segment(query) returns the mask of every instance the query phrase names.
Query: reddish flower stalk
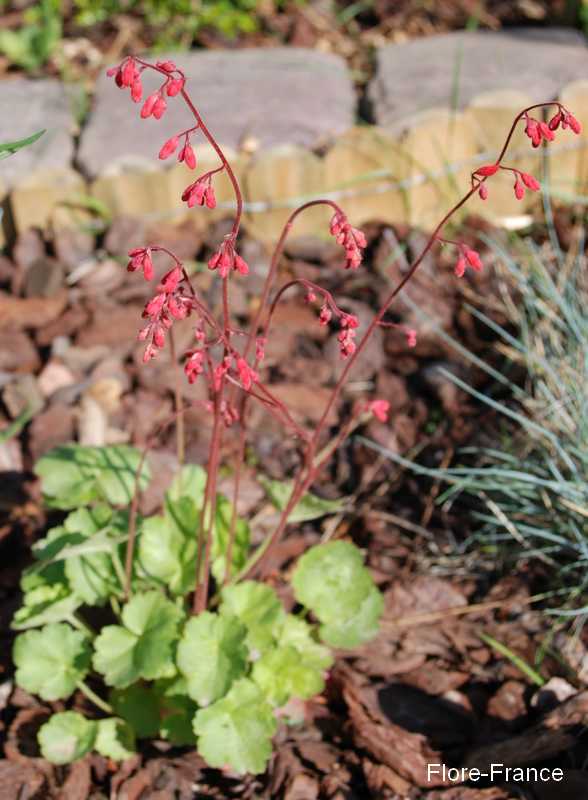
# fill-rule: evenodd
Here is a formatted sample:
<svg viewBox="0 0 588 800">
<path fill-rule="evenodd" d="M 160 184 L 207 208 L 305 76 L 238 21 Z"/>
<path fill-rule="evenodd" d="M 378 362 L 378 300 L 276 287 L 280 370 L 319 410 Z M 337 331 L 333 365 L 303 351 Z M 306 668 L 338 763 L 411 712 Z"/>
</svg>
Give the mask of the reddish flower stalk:
<svg viewBox="0 0 588 800">
<path fill-rule="evenodd" d="M 366 240 L 362 232 L 351 226 L 343 210 L 331 200 L 313 200 L 296 209 L 287 220 L 273 255 L 258 308 L 241 351 L 232 342 L 244 333 L 231 326 L 229 280 L 243 278 L 250 270 L 236 249 L 243 205 L 242 194 L 230 165 L 187 93 L 185 75 L 171 62 L 158 62 L 153 66 L 140 59 L 126 58 L 119 67 L 109 71 L 120 88 L 129 88 L 134 102 L 142 100 L 141 74 L 149 68 L 163 77 L 161 87 L 144 101 L 140 116 L 158 119 L 166 112 L 168 98 L 181 97 L 194 117 L 195 125 L 170 137 L 161 147 L 158 157 L 165 159 L 178 152 L 178 160 L 193 170 L 197 164 L 190 138 L 200 132 L 211 145 L 220 159 L 220 166 L 196 178 L 184 191 L 182 198 L 191 207 L 197 204 L 211 208 L 216 204 L 213 179 L 216 174 L 225 170 L 235 192 L 236 210 L 232 228 L 208 263 L 209 268 L 219 274 L 222 291 L 222 321 L 218 322 L 194 289 L 180 260 L 158 245 L 131 250 L 128 270 L 142 272 L 147 281 L 155 277 L 151 254 L 163 250 L 172 260 L 172 266 L 158 284 L 155 296 L 147 303 L 143 316 L 149 321 L 139 337 L 147 341 L 145 361 L 155 358 L 175 320 L 195 317 L 194 346 L 186 354 L 184 371 L 190 384 L 203 379 L 207 384 L 213 421 L 203 510 L 199 522 L 194 613 L 203 611 L 207 604 L 218 473 L 220 465 L 223 430 L 238 423 L 239 440 L 234 482 L 233 513 L 226 556 L 227 567 L 225 581 L 251 575 L 259 569 L 259 561 L 279 541 L 287 525 L 289 515 L 327 463 L 331 455 L 368 412 L 384 423 L 389 415 L 389 402 L 376 399 L 358 406 L 348 421 L 319 453 L 318 449 L 330 414 L 355 363 L 377 327 L 402 329 L 411 348 L 416 345 L 417 331 L 385 320 L 386 312 L 436 243 L 456 247 L 458 254 L 455 272 L 461 278 L 468 268 L 479 272 L 483 267 L 480 254 L 463 242 L 443 238 L 441 233 L 448 220 L 477 192 L 484 200 L 488 195 L 487 181 L 503 170 L 513 174 L 515 196 L 521 200 L 526 190 L 537 191 L 541 187 L 534 177 L 502 163 L 518 122 L 525 121 L 525 131 L 533 147 L 550 142 L 559 128 L 580 132 L 580 123 L 560 102 L 536 104 L 518 113 L 496 161 L 472 172 L 470 189 L 441 219 L 423 249 L 397 286 L 392 290 L 358 341 L 358 319 L 340 308 L 330 292 L 309 280 L 295 279 L 280 287 L 269 303 L 286 240 L 299 213 L 322 203 L 334 209 L 329 230 L 344 250 L 345 268 L 356 270 L 362 263 Z M 341 357 L 346 363 L 312 434 L 295 422 L 285 405 L 262 382 L 259 371 L 271 333 L 274 310 L 286 291 L 297 287 L 303 289 L 307 303 L 321 302 L 316 324 L 337 326 Z M 301 448 L 301 465 L 289 499 L 271 536 L 254 554 L 240 576 L 231 575 L 237 507 L 247 436 L 247 414 L 249 398 L 259 402 L 297 435 Z M 555 106 L 555 112 L 548 123 L 531 116 L 533 111 Z M 127 582 L 130 576 L 135 535 L 129 537 L 127 556 Z"/>
</svg>

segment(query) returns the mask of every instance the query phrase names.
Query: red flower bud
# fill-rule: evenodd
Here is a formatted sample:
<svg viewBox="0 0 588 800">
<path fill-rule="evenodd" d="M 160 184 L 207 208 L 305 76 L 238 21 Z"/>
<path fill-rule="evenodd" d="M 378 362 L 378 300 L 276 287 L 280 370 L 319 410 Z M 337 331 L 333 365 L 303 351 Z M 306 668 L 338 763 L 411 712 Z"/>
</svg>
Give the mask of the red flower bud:
<svg viewBox="0 0 588 800">
<path fill-rule="evenodd" d="M 136 77 L 137 71 L 133 59 L 129 58 L 124 64 L 121 70 L 121 83 L 123 87 L 127 87 L 131 86 Z"/>
<path fill-rule="evenodd" d="M 131 97 L 133 102 L 137 103 L 141 101 L 142 97 L 142 91 L 143 93 L 142 84 L 140 78 L 137 78 L 133 83 L 131 87 Z"/>
<path fill-rule="evenodd" d="M 464 255 L 467 261 L 472 268 L 476 271 L 481 271 L 483 267 L 482 261 L 479 255 L 476 251 L 472 249 L 466 248 Z"/>
<path fill-rule="evenodd" d="M 525 191 L 523 184 L 519 180 L 517 176 L 514 186 L 514 193 L 517 200 L 523 199 Z"/>
<path fill-rule="evenodd" d="M 164 98 L 159 94 L 153 107 L 152 113 L 155 119 L 160 120 L 167 108 L 167 104 Z"/>
<path fill-rule="evenodd" d="M 236 254 L 235 257 L 235 261 L 234 265 L 236 270 L 242 275 L 247 275 L 249 272 L 249 268 L 246 262 L 240 255 Z"/>
<path fill-rule="evenodd" d="M 155 93 L 147 98 L 144 103 L 141 110 L 140 114 L 143 119 L 147 118 L 152 115 L 155 105 L 159 98 L 159 94 Z"/>
<path fill-rule="evenodd" d="M 323 326 L 327 325 L 330 321 L 332 317 L 332 312 L 327 305 L 323 305 L 320 310 L 319 317 L 319 325 Z"/>
<path fill-rule="evenodd" d="M 483 166 L 476 170 L 474 174 L 478 175 L 482 177 L 486 177 L 494 175 L 499 169 L 499 164 L 491 164 Z"/>
<path fill-rule="evenodd" d="M 550 142 L 554 140 L 555 136 L 553 132 L 547 124 L 543 122 L 539 122 L 539 129 L 542 136 L 545 140 Z"/>
<path fill-rule="evenodd" d="M 582 129 L 581 123 L 569 112 L 568 112 L 566 120 L 568 124 L 574 133 L 578 135 L 581 133 Z"/>
<path fill-rule="evenodd" d="M 164 276 L 161 283 L 158 287 L 158 291 L 163 292 L 168 294 L 173 292 L 177 287 L 182 277 L 182 269 L 177 265 L 169 271 Z"/>
<path fill-rule="evenodd" d="M 182 91 L 184 84 L 184 80 L 180 78 L 169 81 L 166 88 L 166 92 L 169 97 L 173 97 L 177 95 Z"/>
<path fill-rule="evenodd" d="M 157 327 L 154 331 L 153 336 L 153 344 L 158 348 L 163 348 L 165 344 L 165 332 L 161 327 Z"/>
<path fill-rule="evenodd" d="M 176 66 L 174 62 L 170 60 L 165 61 L 157 61 L 155 66 L 167 72 L 172 72 L 176 70 Z"/>
<path fill-rule="evenodd" d="M 210 209 L 214 209 L 216 206 L 216 200 L 214 190 L 212 186 L 208 186 L 204 191 L 204 199 L 206 206 Z"/>
<path fill-rule="evenodd" d="M 179 151 L 178 158 L 178 162 L 184 162 L 191 169 L 195 169 L 196 165 L 196 158 L 193 149 L 189 143 L 186 143 L 183 148 Z"/>
<path fill-rule="evenodd" d="M 479 195 L 482 200 L 486 200 L 488 197 L 488 189 L 487 187 L 484 183 L 480 185 L 478 192 Z"/>
<path fill-rule="evenodd" d="M 467 266 L 465 258 L 462 256 L 460 256 L 456 264 L 455 269 L 455 275 L 460 278 L 464 276 Z"/>
<path fill-rule="evenodd" d="M 166 141 L 162 147 L 159 152 L 159 159 L 164 160 L 168 158 L 177 148 L 179 141 L 178 136 L 174 136 Z"/>
<path fill-rule="evenodd" d="M 538 181 L 531 175 L 526 173 L 521 173 L 520 176 L 522 180 L 526 187 L 533 191 L 537 191 L 540 190 L 540 185 Z"/>
<path fill-rule="evenodd" d="M 390 407 L 390 403 L 385 400 L 373 400 L 368 405 L 368 410 L 381 422 L 387 422 Z"/>
</svg>

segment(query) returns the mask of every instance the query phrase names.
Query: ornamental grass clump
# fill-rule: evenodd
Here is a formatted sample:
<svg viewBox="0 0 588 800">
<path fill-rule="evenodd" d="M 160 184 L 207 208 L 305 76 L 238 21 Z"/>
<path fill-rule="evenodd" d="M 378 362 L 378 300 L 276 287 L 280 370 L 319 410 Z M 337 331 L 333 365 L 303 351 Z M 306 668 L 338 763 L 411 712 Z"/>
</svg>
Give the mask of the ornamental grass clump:
<svg viewBox="0 0 588 800">
<path fill-rule="evenodd" d="M 585 250 L 586 236 L 583 224 L 572 226 L 568 251 L 563 252 L 552 222 L 548 223 L 549 240 L 539 247 L 531 238 L 512 238 L 508 252 L 502 244 L 488 238 L 502 287 L 492 306 L 504 321 L 500 324 L 473 306 L 465 307 L 498 338 L 497 348 L 502 357 L 500 374 L 477 359 L 477 366 L 485 367 L 495 386 L 484 395 L 447 371 L 447 378 L 498 413 L 496 428 L 485 431 L 484 440 L 496 439 L 492 446 L 471 446 L 458 453 L 458 465 L 448 470 L 429 470 L 414 464 L 414 468 L 450 485 L 437 499 L 445 508 L 466 507 L 476 530 L 461 546 L 492 553 L 494 566 L 505 568 L 522 559 L 541 564 L 546 600 L 551 603 L 553 614 L 580 616 L 587 612 L 588 518 L 588 323 L 586 312 L 588 285 Z"/>
<path fill-rule="evenodd" d="M 211 438 L 206 468 L 186 464 L 169 487 L 161 514 L 142 518 L 137 500 L 150 478 L 145 456 L 128 447 L 90 448 L 73 445 L 61 447 L 41 459 L 36 468 L 48 504 L 69 513 L 35 548 L 35 563 L 22 579 L 24 598 L 12 625 L 21 632 L 14 645 L 17 684 L 48 702 L 67 700 L 78 689 L 96 706 L 97 714 L 85 716 L 77 711 L 58 711 L 39 731 L 41 751 L 52 762 L 66 764 L 93 750 L 116 760 L 134 753 L 137 738 L 163 738 L 174 744 L 194 745 L 210 766 L 257 774 L 266 768 L 279 716 L 292 716 L 297 704 L 321 692 L 333 659 L 332 648 L 354 648 L 376 635 L 384 603 L 357 547 L 349 541 L 330 541 L 311 548 L 300 557 L 289 579 L 296 604 L 289 613 L 267 579 L 268 556 L 284 536 L 288 524 L 329 514 L 334 505 L 308 493 L 336 448 L 371 414 L 385 423 L 391 404 L 381 397 L 359 402 L 334 435 L 326 423 L 356 362 L 376 328 L 401 327 L 386 315 L 396 297 L 436 243 L 456 247 L 456 273 L 482 269 L 481 254 L 463 242 L 442 238 L 442 230 L 453 214 L 475 194 L 486 195 L 489 178 L 509 167 L 503 161 L 514 130 L 523 121 L 535 147 L 536 129 L 547 142 L 559 126 L 580 130 L 570 112 L 558 103 L 538 104 L 521 112 L 515 119 L 497 161 L 472 173 L 470 190 L 439 222 L 421 253 L 363 331 L 356 316 L 342 309 L 333 295 L 318 283 L 299 277 L 278 286 L 278 269 L 288 234 L 304 210 L 324 204 L 332 210 L 330 232 L 342 249 L 341 268 L 358 271 L 362 265 L 367 240 L 334 201 L 317 199 L 306 203 L 290 215 L 279 238 L 249 331 L 238 328 L 231 312 L 231 282 L 246 280 L 250 269 L 238 249 L 243 197 L 231 165 L 188 94 L 184 73 L 170 61 L 152 63 L 130 56 L 109 72 L 119 87 L 129 92 L 147 125 L 164 116 L 169 102 L 184 102 L 194 121 L 159 146 L 160 159 L 176 158 L 195 174 L 181 197 L 188 207 L 215 208 L 215 178 L 225 172 L 234 190 L 236 209 L 231 228 L 207 264 L 218 279 L 220 318 L 193 285 L 181 258 L 156 243 L 139 243 L 129 254 L 128 269 L 154 285 L 153 297 L 145 304 L 139 338 L 145 345 L 145 364 L 158 357 L 178 321 L 191 320 L 194 340 L 182 360 L 187 382 L 206 384 L 202 413 L 211 417 Z M 345 364 L 313 431 L 302 426 L 266 383 L 264 359 L 276 308 L 286 293 L 297 293 L 316 310 L 316 323 L 334 331 Z M 299 446 L 299 468 L 290 484 L 269 484 L 269 496 L 281 513 L 274 529 L 256 549 L 251 549 L 249 524 L 237 512 L 248 434 L 249 403 L 259 403 L 283 425 Z M 217 491 L 222 448 L 227 431 L 238 441 L 230 498 Z M 219 167 L 198 176 L 194 137 L 203 136 L 218 155 Z M 144 98 L 143 79 L 148 72 L 157 76 L 159 87 Z M 529 115 L 535 110 L 555 108 L 549 126 Z M 152 256 L 159 252 L 169 259 L 164 275 L 157 275 Z M 514 170 L 516 184 L 534 189 L 533 181 Z M 403 328 L 409 346 L 416 345 L 416 331 Z"/>
</svg>

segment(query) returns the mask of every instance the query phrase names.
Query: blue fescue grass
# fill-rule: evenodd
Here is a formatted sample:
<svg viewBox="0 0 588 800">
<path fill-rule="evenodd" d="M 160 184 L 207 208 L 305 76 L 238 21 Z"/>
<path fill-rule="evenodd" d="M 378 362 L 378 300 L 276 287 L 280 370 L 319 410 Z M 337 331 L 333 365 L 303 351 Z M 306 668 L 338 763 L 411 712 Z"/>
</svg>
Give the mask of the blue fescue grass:
<svg viewBox="0 0 588 800">
<path fill-rule="evenodd" d="M 390 452 L 388 456 L 415 472 L 441 480 L 448 486 L 437 501 L 448 506 L 461 499 L 470 510 L 470 527 L 475 531 L 462 547 L 492 549 L 500 561 L 512 558 L 540 559 L 552 568 L 554 595 L 565 600 L 571 614 L 588 614 L 588 277 L 584 252 L 585 232 L 579 224 L 574 230 L 573 245 L 564 253 L 551 223 L 547 242 L 540 246 L 530 238 L 511 236 L 508 246 L 490 237 L 485 240 L 494 257 L 501 296 L 492 303 L 507 321 L 503 327 L 478 308 L 466 304 L 470 313 L 497 337 L 497 346 L 504 359 L 502 371 L 485 363 L 438 327 L 437 332 L 465 359 L 488 374 L 490 385 L 483 393 L 449 371 L 442 371 L 445 377 L 466 393 L 508 419 L 507 435 L 497 433 L 492 447 L 474 446 L 462 449 L 458 456 L 460 465 L 446 470 L 430 469 Z M 512 374 L 524 375 L 524 381 L 514 382 Z"/>
</svg>

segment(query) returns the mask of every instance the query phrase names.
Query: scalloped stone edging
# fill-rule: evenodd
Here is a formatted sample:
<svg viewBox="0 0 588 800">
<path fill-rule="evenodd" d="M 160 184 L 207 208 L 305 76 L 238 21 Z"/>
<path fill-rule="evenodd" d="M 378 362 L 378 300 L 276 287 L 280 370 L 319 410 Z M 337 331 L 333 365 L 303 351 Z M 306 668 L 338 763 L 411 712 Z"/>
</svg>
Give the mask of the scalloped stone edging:
<svg viewBox="0 0 588 800">
<path fill-rule="evenodd" d="M 355 104 L 350 77 L 342 59 L 313 51 L 286 48 L 228 53 L 191 53 L 182 55 L 194 97 L 221 142 L 234 157 L 235 170 L 244 188 L 246 229 L 263 241 L 275 241 L 288 214 L 303 201 L 323 195 L 339 200 L 355 225 L 371 220 L 431 226 L 467 188 L 470 171 L 495 156 L 516 111 L 538 99 L 558 97 L 572 109 L 588 132 L 588 81 L 576 79 L 588 74 L 588 49 L 574 32 L 561 32 L 548 42 L 526 31 L 519 34 L 459 33 L 383 47 L 378 54 L 378 69 L 369 91 L 378 125 L 354 125 Z M 228 181 L 221 175 L 214 182 L 220 206 L 213 212 L 197 209 L 188 213 L 179 196 L 193 177 L 183 165 L 163 165 L 155 156 L 163 139 L 191 123 L 179 100 L 160 123 L 139 120 L 126 93 L 119 92 L 109 80 L 99 78 L 92 115 L 83 129 L 73 169 L 73 117 L 67 109 L 65 90 L 55 81 L 30 81 L 43 114 L 32 111 L 12 127 L 8 117 L 0 125 L 0 137 L 17 138 L 45 125 L 51 134 L 12 158 L 9 171 L 1 170 L 0 179 L 15 228 L 79 226 L 87 221 L 84 195 L 100 201 L 111 213 L 181 221 L 190 213 L 203 228 L 231 211 L 233 201 Z M 552 176 L 551 191 L 565 201 L 585 192 L 588 166 L 588 138 L 560 134 L 549 148 L 545 164 L 542 151 L 532 151 L 521 132 L 513 137 L 511 163 L 542 178 L 547 164 Z M 496 176 L 486 203 L 473 197 L 470 209 L 498 223 L 516 227 L 540 200 L 535 194 L 516 202 L 509 177 Z M 459 111 L 440 104 L 458 49 L 463 69 L 475 54 L 495 55 L 490 69 L 478 64 L 478 82 L 467 71 Z M 296 222 L 296 235 L 324 235 L 327 213 L 315 208 Z M 5 94 L 16 107 L 29 90 L 19 80 L 0 82 L 0 105 Z M 218 163 L 210 146 L 201 144 L 196 148 L 201 170 Z M 433 86 L 419 78 L 427 63 L 437 77 Z M 402 116 L 398 109 L 403 97 L 407 103 Z"/>
</svg>

